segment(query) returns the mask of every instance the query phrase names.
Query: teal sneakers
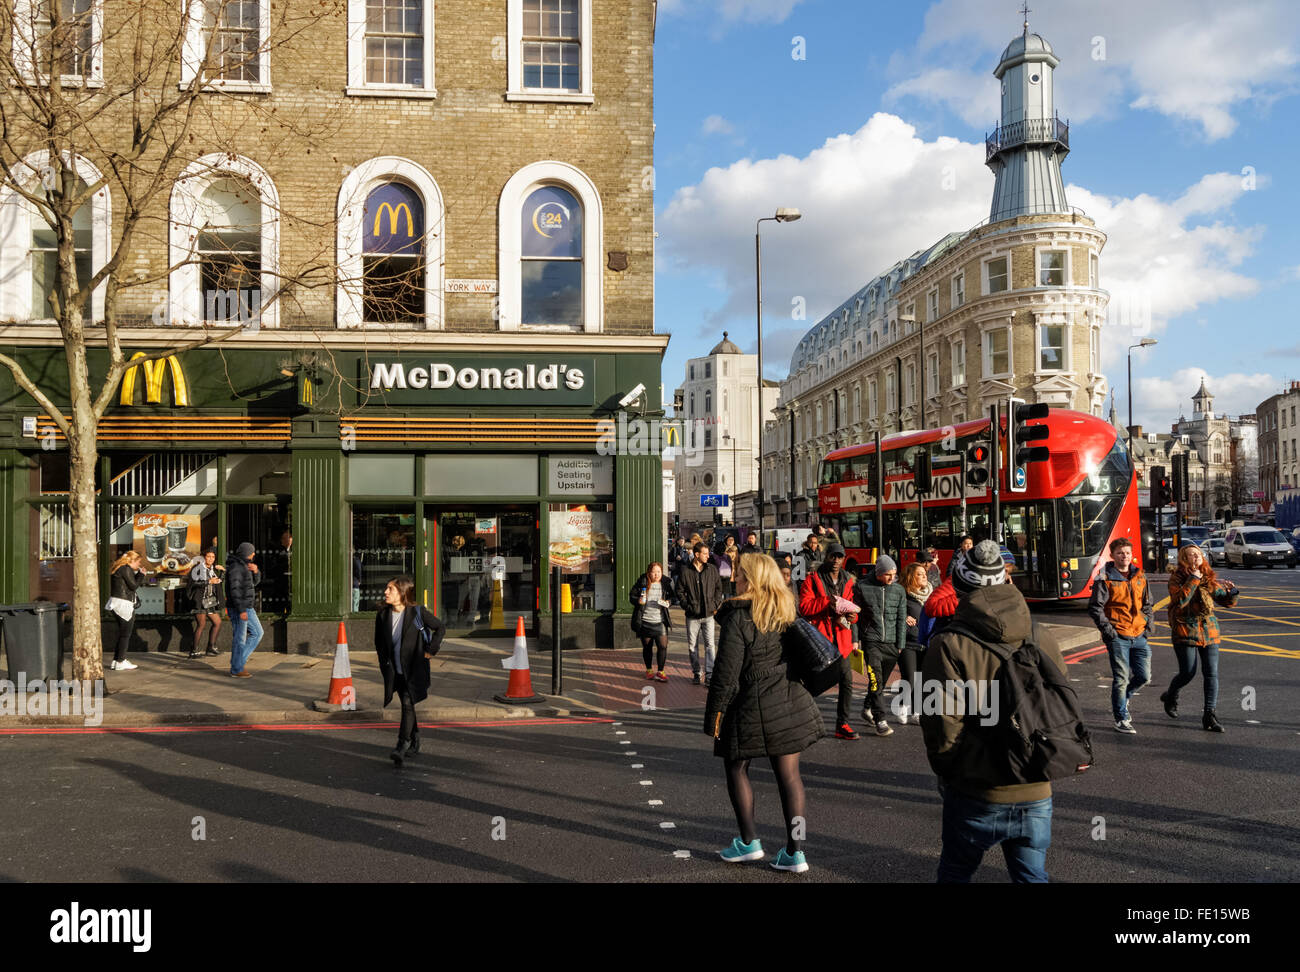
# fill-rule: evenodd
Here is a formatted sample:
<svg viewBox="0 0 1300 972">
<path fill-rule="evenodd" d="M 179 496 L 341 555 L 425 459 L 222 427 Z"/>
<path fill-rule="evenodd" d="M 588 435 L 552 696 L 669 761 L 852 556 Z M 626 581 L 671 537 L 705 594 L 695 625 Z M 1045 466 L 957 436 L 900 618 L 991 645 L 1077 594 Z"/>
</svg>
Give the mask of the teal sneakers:
<svg viewBox="0 0 1300 972">
<path fill-rule="evenodd" d="M 764 855 L 761 845 L 761 841 L 757 839 L 747 844 L 738 837 L 732 840 L 731 845 L 719 852 L 722 859 L 730 863 L 737 863 L 762 859 Z"/>
</svg>

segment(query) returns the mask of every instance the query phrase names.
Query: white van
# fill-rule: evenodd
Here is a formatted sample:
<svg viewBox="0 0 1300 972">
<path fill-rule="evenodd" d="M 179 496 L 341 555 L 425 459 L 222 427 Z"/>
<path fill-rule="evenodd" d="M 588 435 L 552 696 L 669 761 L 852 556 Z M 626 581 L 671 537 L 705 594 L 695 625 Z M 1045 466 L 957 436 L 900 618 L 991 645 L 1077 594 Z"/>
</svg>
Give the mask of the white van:
<svg viewBox="0 0 1300 972">
<path fill-rule="evenodd" d="M 1277 529 L 1263 526 L 1234 526 L 1228 531 L 1224 545 L 1224 560 L 1228 568 L 1249 568 L 1259 565 L 1271 567 L 1284 565 L 1289 568 L 1296 568 L 1297 556 L 1291 545 Z"/>
</svg>

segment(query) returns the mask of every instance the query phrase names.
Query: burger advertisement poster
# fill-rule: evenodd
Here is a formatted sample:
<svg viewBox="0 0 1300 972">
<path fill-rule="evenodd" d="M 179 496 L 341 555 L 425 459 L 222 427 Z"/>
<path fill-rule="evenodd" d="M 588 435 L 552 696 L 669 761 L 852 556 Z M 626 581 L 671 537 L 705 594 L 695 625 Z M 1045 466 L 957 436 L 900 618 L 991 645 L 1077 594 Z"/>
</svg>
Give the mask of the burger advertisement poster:
<svg viewBox="0 0 1300 972">
<path fill-rule="evenodd" d="M 149 569 L 164 573 L 181 574 L 187 572 L 198 555 L 201 541 L 201 516 L 188 514 L 137 514 L 133 519 L 133 548 L 141 555 Z"/>
<path fill-rule="evenodd" d="M 581 505 L 562 511 L 551 511 L 550 516 L 549 562 L 552 567 L 558 566 L 567 573 L 590 573 L 601 558 L 612 559 L 612 514 L 608 512 L 594 512 Z"/>
</svg>

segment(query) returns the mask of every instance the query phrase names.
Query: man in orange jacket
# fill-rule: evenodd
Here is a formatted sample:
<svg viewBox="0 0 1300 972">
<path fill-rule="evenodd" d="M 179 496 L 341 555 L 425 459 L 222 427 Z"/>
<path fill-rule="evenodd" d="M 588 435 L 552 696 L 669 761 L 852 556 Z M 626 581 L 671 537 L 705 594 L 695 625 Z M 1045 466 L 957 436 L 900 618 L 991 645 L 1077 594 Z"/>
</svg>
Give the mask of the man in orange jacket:
<svg viewBox="0 0 1300 972">
<path fill-rule="evenodd" d="M 1100 631 L 1109 654 L 1112 672 L 1112 705 L 1116 731 L 1125 734 L 1137 734 L 1130 716 L 1128 703 L 1132 695 L 1150 681 L 1150 652 L 1146 637 L 1151 628 L 1153 613 L 1152 597 L 1140 562 L 1135 559 L 1131 540 L 1122 536 L 1111 543 L 1110 552 L 1112 559 L 1095 580 L 1088 610 Z"/>
</svg>

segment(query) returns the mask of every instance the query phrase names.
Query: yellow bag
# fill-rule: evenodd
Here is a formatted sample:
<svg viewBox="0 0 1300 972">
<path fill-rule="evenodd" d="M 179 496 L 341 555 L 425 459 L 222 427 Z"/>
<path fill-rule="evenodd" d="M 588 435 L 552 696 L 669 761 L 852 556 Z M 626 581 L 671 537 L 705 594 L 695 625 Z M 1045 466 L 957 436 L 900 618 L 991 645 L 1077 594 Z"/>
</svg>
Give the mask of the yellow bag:
<svg viewBox="0 0 1300 972">
<path fill-rule="evenodd" d="M 850 655 L 850 663 L 853 671 L 857 673 L 865 676 L 866 672 L 865 653 L 860 649 L 853 649 Z"/>
</svg>

